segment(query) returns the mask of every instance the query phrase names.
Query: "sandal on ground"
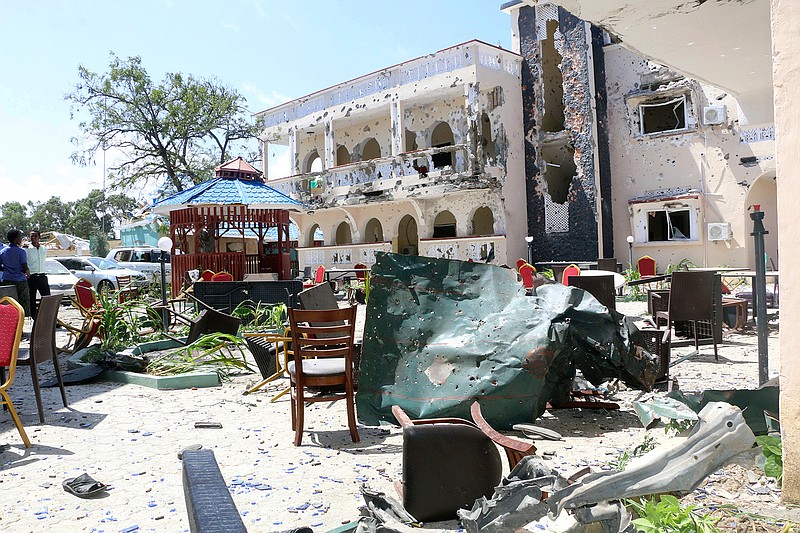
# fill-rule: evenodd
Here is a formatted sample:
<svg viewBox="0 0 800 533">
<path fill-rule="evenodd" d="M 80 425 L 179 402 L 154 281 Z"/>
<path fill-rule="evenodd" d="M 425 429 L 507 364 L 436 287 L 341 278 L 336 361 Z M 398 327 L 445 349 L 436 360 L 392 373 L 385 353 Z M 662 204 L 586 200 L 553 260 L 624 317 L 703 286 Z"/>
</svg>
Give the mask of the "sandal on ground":
<svg viewBox="0 0 800 533">
<path fill-rule="evenodd" d="M 107 485 L 97 481 L 87 474 L 85 473 L 77 477 L 64 480 L 62 484 L 65 491 L 78 497 L 83 498 L 89 498 L 107 490 Z"/>
</svg>

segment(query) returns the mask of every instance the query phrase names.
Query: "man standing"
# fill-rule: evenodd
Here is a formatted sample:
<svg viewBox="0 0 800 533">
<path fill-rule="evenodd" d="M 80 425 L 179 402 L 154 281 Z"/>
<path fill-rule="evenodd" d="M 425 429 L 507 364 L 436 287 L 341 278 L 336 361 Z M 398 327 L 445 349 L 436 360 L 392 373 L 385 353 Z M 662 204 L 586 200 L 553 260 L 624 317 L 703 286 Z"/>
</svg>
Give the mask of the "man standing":
<svg viewBox="0 0 800 533">
<path fill-rule="evenodd" d="M 27 262 L 30 274 L 28 280 L 29 296 L 30 300 L 31 316 L 36 319 L 38 307 L 37 300 L 37 290 L 40 296 L 50 295 L 50 291 L 48 279 L 46 273 L 46 259 L 47 251 L 45 247 L 40 244 L 40 232 L 37 230 L 32 230 L 29 235 L 31 247 L 25 249 L 27 256 Z"/>
<path fill-rule="evenodd" d="M 27 279 L 29 272 L 27 262 L 27 256 L 25 252 L 21 247 L 22 237 L 22 232 L 17 229 L 13 229 L 8 232 L 7 237 L 9 245 L 0 251 L 0 264 L 3 268 L 2 277 L 2 285 L 15 285 L 18 297 L 17 301 L 23 308 L 26 316 L 30 316 L 29 296 Z"/>
</svg>

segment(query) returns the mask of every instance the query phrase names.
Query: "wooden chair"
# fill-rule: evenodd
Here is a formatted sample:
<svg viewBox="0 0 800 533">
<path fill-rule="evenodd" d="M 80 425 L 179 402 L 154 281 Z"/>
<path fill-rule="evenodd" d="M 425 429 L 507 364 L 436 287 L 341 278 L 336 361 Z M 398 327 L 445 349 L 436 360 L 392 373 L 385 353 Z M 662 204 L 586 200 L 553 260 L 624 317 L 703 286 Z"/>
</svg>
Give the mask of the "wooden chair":
<svg viewBox="0 0 800 533">
<path fill-rule="evenodd" d="M 563 271 L 561 280 L 564 285 L 569 286 L 569 278 L 573 276 L 580 276 L 581 269 L 575 264 L 570 264 Z"/>
<path fill-rule="evenodd" d="M 598 258 L 597 263 L 597 269 L 602 270 L 613 272 L 617 272 L 617 258 Z"/>
<path fill-rule="evenodd" d="M 711 335 L 713 342 L 715 360 L 719 361 L 716 336 L 713 331 L 714 317 L 714 272 L 682 271 L 677 271 L 672 273 L 669 295 L 668 310 L 657 312 L 655 316 L 657 325 L 661 325 L 663 320 L 666 324 L 667 329 L 671 329 L 675 321 L 692 321 L 693 329 L 696 350 L 699 351 L 697 320 L 708 320 L 712 325 Z"/>
<path fill-rule="evenodd" d="M 360 441 L 356 425 L 353 378 L 353 359 L 356 313 L 356 307 L 352 306 L 344 309 L 312 310 L 289 309 L 289 314 L 292 342 L 293 360 L 288 362 L 288 371 L 290 376 L 291 392 L 292 427 L 295 431 L 294 445 L 299 446 L 302 442 L 304 419 L 304 410 L 306 402 L 329 402 L 345 400 L 351 438 L 354 443 Z M 306 396 L 306 387 L 325 388 L 319 395 Z M 344 392 L 329 388 L 344 386 Z"/>
<path fill-rule="evenodd" d="M 25 316 L 23 308 L 13 299 L 9 297 L 2 297 L 0 301 L 0 367 L 8 368 L 7 378 L 0 380 L 0 403 L 7 408 L 27 449 L 31 444 L 20 419 L 8 393 L 8 389 L 12 386 L 14 380 L 18 356 L 19 346 L 21 341 Z"/>
<path fill-rule="evenodd" d="M 577 287 L 589 293 L 596 298 L 599 302 L 610 310 L 616 310 L 616 302 L 614 282 L 614 276 L 610 275 L 604 276 L 571 276 L 568 281 L 569 286 Z"/>
<path fill-rule="evenodd" d="M 64 407 L 68 406 L 66 394 L 57 355 L 58 350 L 55 338 L 58 311 L 62 300 L 62 294 L 42 297 L 36 321 L 34 321 L 29 348 L 20 348 L 17 362 L 17 366 L 28 366 L 31 372 L 31 376 L 40 422 L 44 424 L 45 420 L 37 369 L 38 365 L 46 361 L 51 361 L 54 367 L 57 381 Z"/>
<path fill-rule="evenodd" d="M 69 342 L 58 350 L 69 353 L 73 353 L 88 346 L 92 339 L 98 336 L 99 325 L 103 309 L 98 301 L 96 293 L 91 283 L 84 278 L 80 278 L 73 287 L 75 296 L 69 296 L 71 303 L 80 313 L 82 322 L 79 327 L 57 319 L 57 324 L 66 329 L 69 334 Z"/>
<path fill-rule="evenodd" d="M 137 298 L 139 295 L 139 289 L 133 285 L 131 276 L 127 275 L 128 276 L 117 276 L 118 300 L 121 303 Z"/>
<path fill-rule="evenodd" d="M 479 402 L 475 401 L 471 406 L 471 417 L 481 431 L 504 450 L 509 463 L 509 470 L 512 470 L 521 459 L 526 456 L 535 454 L 537 448 L 533 444 L 504 435 L 498 432 L 493 428 L 489 424 L 483 417 Z"/>
<path fill-rule="evenodd" d="M 637 260 L 637 268 L 639 272 L 641 278 L 653 277 L 657 275 L 657 267 L 655 259 L 647 255 L 646 255 Z"/>
</svg>

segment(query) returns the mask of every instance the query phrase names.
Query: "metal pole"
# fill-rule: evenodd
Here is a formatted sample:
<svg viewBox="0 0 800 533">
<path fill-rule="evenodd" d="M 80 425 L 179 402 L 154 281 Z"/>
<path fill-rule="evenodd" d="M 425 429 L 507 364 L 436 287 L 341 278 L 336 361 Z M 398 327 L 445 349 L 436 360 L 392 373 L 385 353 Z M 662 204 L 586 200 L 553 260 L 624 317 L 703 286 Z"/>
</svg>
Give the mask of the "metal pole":
<svg viewBox="0 0 800 533">
<path fill-rule="evenodd" d="M 633 265 L 632 260 L 633 256 L 632 251 L 632 243 L 629 242 L 628 244 L 629 248 L 629 269 L 633 270 Z"/>
<path fill-rule="evenodd" d="M 766 267 L 764 247 L 764 235 L 769 233 L 765 229 L 763 223 L 764 213 L 757 208 L 749 216 L 754 221 L 753 231 L 750 235 L 754 237 L 755 265 L 756 275 L 752 289 L 754 308 L 757 324 L 759 373 L 759 385 L 763 385 L 769 378 L 768 343 L 768 321 L 766 309 Z"/>
<path fill-rule="evenodd" d="M 168 331 L 169 318 L 168 315 L 166 285 L 166 275 L 165 271 L 166 253 L 162 249 L 160 258 L 161 268 L 161 284 L 162 306 L 162 319 L 164 331 L 166 334 Z"/>
</svg>

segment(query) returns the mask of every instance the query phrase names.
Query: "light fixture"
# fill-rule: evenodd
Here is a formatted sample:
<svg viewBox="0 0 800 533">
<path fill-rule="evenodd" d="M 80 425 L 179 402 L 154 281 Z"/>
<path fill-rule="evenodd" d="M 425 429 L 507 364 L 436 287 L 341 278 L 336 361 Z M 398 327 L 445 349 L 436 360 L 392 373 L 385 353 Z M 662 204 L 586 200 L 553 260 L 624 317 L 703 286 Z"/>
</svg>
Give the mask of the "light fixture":
<svg viewBox="0 0 800 533">
<path fill-rule="evenodd" d="M 635 238 L 631 235 L 628 235 L 626 239 L 627 242 L 629 247 L 629 268 L 633 270 L 632 256 L 633 258 L 632 250 L 632 246 L 634 242 Z"/>
<path fill-rule="evenodd" d="M 533 264 L 533 250 L 532 243 L 535 237 L 531 236 L 526 236 L 525 239 L 528 249 L 528 262 L 529 264 Z"/>
</svg>

